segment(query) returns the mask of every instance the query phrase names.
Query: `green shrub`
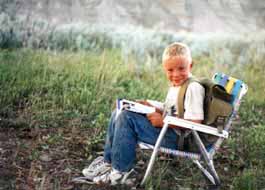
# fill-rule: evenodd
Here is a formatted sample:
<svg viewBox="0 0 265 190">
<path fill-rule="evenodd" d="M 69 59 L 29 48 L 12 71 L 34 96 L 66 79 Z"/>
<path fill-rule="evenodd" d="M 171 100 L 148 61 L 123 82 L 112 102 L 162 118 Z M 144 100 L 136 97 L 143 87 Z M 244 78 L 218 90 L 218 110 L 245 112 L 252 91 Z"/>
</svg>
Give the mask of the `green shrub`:
<svg viewBox="0 0 265 190">
<path fill-rule="evenodd" d="M 242 174 L 237 177 L 233 180 L 233 189 L 238 190 L 255 190 L 264 189 L 265 185 L 265 175 L 264 170 L 260 169 L 262 168 L 256 169 L 258 168 L 252 168 L 254 169 L 250 169 L 244 170 Z"/>
<path fill-rule="evenodd" d="M 254 127 L 245 129 L 242 132 L 242 143 L 245 160 L 251 164 L 259 164 L 259 162 L 264 163 L 265 161 L 265 125 L 259 125 Z"/>
<path fill-rule="evenodd" d="M 265 33 L 263 32 L 252 34 L 206 34 L 176 33 L 165 31 L 160 31 L 148 30 L 140 27 L 126 26 L 120 26 L 92 24 L 87 25 L 83 24 L 51 25 L 45 21 L 41 20 L 28 21 L 27 18 L 20 17 L 11 18 L 7 13 L 0 13 L 0 48 L 18 48 L 22 47 L 33 48 L 40 48 L 50 50 L 69 50 L 74 51 L 83 50 L 101 53 L 106 49 L 119 49 L 123 60 L 127 63 L 132 55 L 139 64 L 147 64 L 151 62 L 155 64 L 160 62 L 162 52 L 165 47 L 169 44 L 176 41 L 187 43 L 191 48 L 194 57 L 208 57 L 214 64 L 214 71 L 223 70 L 223 68 L 229 68 L 229 72 L 235 74 L 241 69 L 244 69 L 245 65 L 254 64 L 255 62 L 264 60 L 265 51 L 264 44 Z"/>
</svg>

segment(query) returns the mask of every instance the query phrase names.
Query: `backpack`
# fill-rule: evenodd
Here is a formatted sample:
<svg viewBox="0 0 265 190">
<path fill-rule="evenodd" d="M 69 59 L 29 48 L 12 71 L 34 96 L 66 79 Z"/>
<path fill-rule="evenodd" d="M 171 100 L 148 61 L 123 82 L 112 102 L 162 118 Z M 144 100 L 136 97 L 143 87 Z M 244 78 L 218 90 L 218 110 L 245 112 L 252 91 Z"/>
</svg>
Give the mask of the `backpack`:
<svg viewBox="0 0 265 190">
<path fill-rule="evenodd" d="M 223 86 L 216 84 L 210 79 L 197 79 L 192 77 L 185 81 L 185 82 L 180 88 L 178 96 L 178 117 L 183 119 L 184 115 L 184 104 L 185 96 L 188 85 L 192 82 L 197 82 L 201 84 L 205 89 L 204 108 L 204 119 L 202 122 L 203 124 L 215 127 L 221 132 L 227 121 L 232 112 L 232 106 L 230 103 L 232 100 L 232 95 L 226 92 L 225 88 Z M 189 136 L 185 136 L 187 142 L 184 141 L 179 143 L 180 145 L 187 144 L 184 148 L 195 151 L 198 150 L 194 147 L 198 147 L 194 143 L 192 135 L 187 135 Z M 200 133 L 201 138 L 206 147 L 207 146 L 213 144 L 218 138 L 218 137 L 206 134 Z M 185 137 L 180 137 L 181 140 Z M 180 147 L 181 150 L 184 147 Z"/>
</svg>

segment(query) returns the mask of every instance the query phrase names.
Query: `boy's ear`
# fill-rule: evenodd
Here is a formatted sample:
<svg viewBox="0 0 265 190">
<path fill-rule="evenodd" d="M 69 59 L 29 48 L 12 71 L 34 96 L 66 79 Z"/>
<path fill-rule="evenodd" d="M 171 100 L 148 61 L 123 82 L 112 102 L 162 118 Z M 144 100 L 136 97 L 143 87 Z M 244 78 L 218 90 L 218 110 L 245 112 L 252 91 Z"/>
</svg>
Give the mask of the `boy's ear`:
<svg viewBox="0 0 265 190">
<path fill-rule="evenodd" d="M 190 66 L 190 70 L 193 66 L 193 61 L 191 61 Z"/>
</svg>

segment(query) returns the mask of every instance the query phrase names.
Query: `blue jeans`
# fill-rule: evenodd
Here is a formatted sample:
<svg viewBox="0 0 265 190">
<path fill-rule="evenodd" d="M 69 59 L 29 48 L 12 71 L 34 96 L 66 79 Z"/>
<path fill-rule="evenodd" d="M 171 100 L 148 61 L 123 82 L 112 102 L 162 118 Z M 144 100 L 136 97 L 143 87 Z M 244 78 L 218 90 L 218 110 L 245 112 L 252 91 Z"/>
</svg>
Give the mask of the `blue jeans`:
<svg viewBox="0 0 265 190">
<path fill-rule="evenodd" d="M 122 111 L 119 116 L 115 120 L 116 114 L 115 110 L 112 114 L 108 128 L 107 133 L 104 150 L 104 158 L 106 162 L 111 163 L 113 168 L 123 172 L 128 171 L 133 167 L 136 157 L 136 150 L 137 142 L 139 141 L 154 145 L 159 135 L 161 128 L 157 128 L 153 126 L 146 117 L 145 115 L 127 111 Z M 177 134 L 173 130 L 169 128 L 162 141 L 161 146 L 169 148 L 176 149 L 177 147 Z"/>
</svg>

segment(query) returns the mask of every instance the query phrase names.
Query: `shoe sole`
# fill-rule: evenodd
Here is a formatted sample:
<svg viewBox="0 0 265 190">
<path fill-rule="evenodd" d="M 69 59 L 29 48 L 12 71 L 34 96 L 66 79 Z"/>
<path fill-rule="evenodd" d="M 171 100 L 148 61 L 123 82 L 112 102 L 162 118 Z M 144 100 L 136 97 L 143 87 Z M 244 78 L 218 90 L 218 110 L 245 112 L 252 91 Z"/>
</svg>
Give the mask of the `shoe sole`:
<svg viewBox="0 0 265 190">
<path fill-rule="evenodd" d="M 95 182 L 91 181 L 89 181 L 91 180 L 86 177 L 75 177 L 77 178 L 73 178 L 72 181 L 72 182 L 79 183 L 93 184 L 97 184 Z"/>
</svg>

